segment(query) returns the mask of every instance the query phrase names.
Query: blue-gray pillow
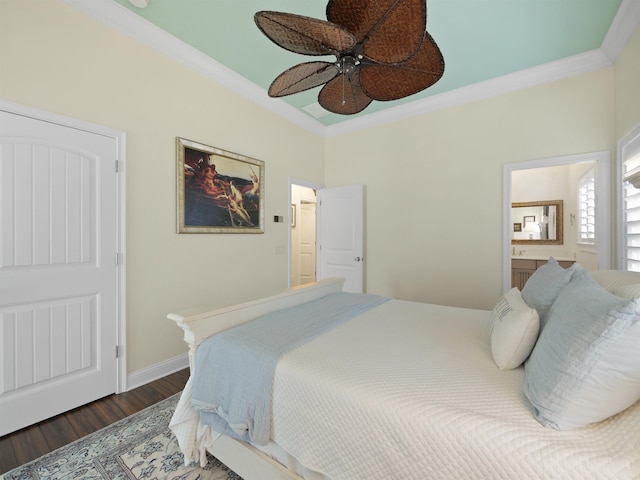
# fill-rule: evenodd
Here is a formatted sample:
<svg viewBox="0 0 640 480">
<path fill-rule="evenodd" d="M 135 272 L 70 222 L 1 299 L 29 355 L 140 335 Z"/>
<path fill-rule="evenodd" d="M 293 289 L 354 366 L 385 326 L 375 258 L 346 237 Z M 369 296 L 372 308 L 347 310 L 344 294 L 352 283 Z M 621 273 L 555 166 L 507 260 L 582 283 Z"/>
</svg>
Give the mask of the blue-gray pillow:
<svg viewBox="0 0 640 480">
<path fill-rule="evenodd" d="M 555 258 L 550 257 L 547 263 L 536 270 L 532 276 L 527 281 L 521 293 L 524 301 L 531 307 L 536 309 L 538 313 L 540 321 L 540 330 L 542 331 L 546 323 L 546 315 L 550 307 L 554 302 L 563 287 L 569 283 L 576 268 L 576 264 L 569 268 L 565 269 L 559 265 Z"/>
<path fill-rule="evenodd" d="M 609 293 L 594 280 L 588 272 L 579 267 L 568 285 L 564 287 L 549 310 L 547 323 L 525 365 L 526 378 L 524 392 L 533 407 L 534 416 L 543 425 L 560 430 L 570 430 L 603 420 L 629 407 L 640 398 L 640 318 L 637 311 L 637 300 L 622 299 Z"/>
</svg>

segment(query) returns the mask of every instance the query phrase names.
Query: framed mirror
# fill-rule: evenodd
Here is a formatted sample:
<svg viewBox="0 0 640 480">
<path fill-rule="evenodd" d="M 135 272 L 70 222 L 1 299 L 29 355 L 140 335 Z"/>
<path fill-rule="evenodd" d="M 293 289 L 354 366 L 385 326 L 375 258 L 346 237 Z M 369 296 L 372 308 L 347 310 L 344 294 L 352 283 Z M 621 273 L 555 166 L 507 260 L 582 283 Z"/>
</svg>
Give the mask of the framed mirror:
<svg viewBox="0 0 640 480">
<path fill-rule="evenodd" d="M 511 214 L 512 225 L 511 244 L 563 245 L 563 200 L 554 200 L 552 201 L 540 201 L 532 202 L 512 203 Z"/>
</svg>

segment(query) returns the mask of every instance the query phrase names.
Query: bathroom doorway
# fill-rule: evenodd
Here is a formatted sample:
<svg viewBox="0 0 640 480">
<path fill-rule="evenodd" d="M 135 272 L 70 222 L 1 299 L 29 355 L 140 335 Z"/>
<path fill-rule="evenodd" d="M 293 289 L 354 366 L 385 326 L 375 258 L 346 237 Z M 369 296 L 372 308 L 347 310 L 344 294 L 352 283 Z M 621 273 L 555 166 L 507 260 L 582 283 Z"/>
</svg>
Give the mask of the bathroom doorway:
<svg viewBox="0 0 640 480">
<path fill-rule="evenodd" d="M 317 198 L 316 191 L 319 186 L 312 186 L 308 184 L 295 183 L 292 181 L 290 185 L 291 208 L 290 259 L 290 287 L 316 282 L 316 206 Z"/>
<path fill-rule="evenodd" d="M 510 290 L 512 283 L 512 258 L 536 260 L 545 260 L 548 256 L 561 257 L 567 254 L 567 260 L 574 260 L 593 270 L 610 268 L 611 252 L 611 223 L 608 217 L 610 193 L 609 172 L 609 152 L 605 151 L 504 164 L 503 185 L 505 202 L 503 213 L 503 291 Z M 563 229 L 567 243 L 552 247 L 558 250 L 551 250 L 550 245 L 512 245 L 515 226 L 512 220 L 512 202 L 521 202 L 533 200 L 564 200 L 565 205 L 563 223 Z M 588 164 L 595 165 L 595 231 L 597 242 L 592 245 L 581 244 L 577 238 L 577 196 L 576 175 L 567 175 L 567 190 L 566 197 L 556 193 L 541 193 L 541 189 L 547 188 L 561 177 L 554 169 L 558 167 L 566 167 L 578 171 Z M 548 194 L 558 198 L 547 198 Z M 533 197 L 523 197 L 524 193 Z"/>
</svg>

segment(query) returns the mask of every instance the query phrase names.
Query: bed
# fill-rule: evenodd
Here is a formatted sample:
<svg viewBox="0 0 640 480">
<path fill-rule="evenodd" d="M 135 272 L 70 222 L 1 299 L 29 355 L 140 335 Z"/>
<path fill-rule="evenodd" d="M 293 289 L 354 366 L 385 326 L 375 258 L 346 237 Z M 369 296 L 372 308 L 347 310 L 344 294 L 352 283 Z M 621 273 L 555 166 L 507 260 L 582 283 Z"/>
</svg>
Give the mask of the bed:
<svg viewBox="0 0 640 480">
<path fill-rule="evenodd" d="M 386 299 L 302 343 L 279 357 L 273 373 L 267 443 L 251 443 L 219 433 L 200 419 L 206 417 L 194 407 L 199 374 L 207 370 L 198 360 L 198 352 L 209 340 L 257 319 L 270 318 L 277 313 L 341 295 L 342 279 L 328 279 L 244 304 L 216 310 L 172 313 L 167 316 L 183 329 L 192 371 L 170 425 L 188 462 L 204 462 L 206 450 L 246 480 L 403 479 L 509 479 L 513 478 L 640 479 L 640 330 L 635 299 L 640 293 L 640 274 L 619 271 L 579 272 L 580 266 L 564 271 L 550 259 L 548 267 L 530 279 L 531 288 L 505 293 L 492 312 Z M 619 298 L 620 327 L 607 312 L 607 331 L 583 349 L 584 335 L 595 334 L 580 326 L 581 334 L 570 333 L 571 340 L 590 355 L 597 349 L 598 361 L 588 360 L 592 379 L 580 375 L 581 398 L 567 410 L 555 412 L 557 389 L 545 397 L 534 380 L 552 361 L 554 371 L 563 362 L 541 347 L 562 337 L 570 321 L 556 322 L 567 304 L 588 314 Z M 511 323 L 505 333 L 501 323 L 513 320 L 514 311 L 520 321 L 516 342 Z M 607 301 L 600 300 L 588 289 L 600 288 Z M 499 348 L 506 339 L 512 341 L 507 354 Z M 565 389 L 575 378 L 558 381 Z M 588 283 L 587 288 L 578 283 L 578 277 Z M 576 367 L 574 359 L 565 370 Z M 513 294 L 523 298 L 514 303 Z"/>
</svg>

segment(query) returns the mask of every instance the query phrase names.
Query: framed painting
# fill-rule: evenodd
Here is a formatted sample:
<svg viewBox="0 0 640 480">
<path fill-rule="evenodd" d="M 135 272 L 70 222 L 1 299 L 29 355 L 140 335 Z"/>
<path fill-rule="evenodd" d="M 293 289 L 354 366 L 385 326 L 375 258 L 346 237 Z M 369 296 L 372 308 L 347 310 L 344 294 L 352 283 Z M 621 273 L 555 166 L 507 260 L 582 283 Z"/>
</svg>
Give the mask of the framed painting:
<svg viewBox="0 0 640 480">
<path fill-rule="evenodd" d="M 264 233 L 264 161 L 255 159 L 178 137 L 176 141 L 177 155 L 177 233 Z"/>
</svg>

